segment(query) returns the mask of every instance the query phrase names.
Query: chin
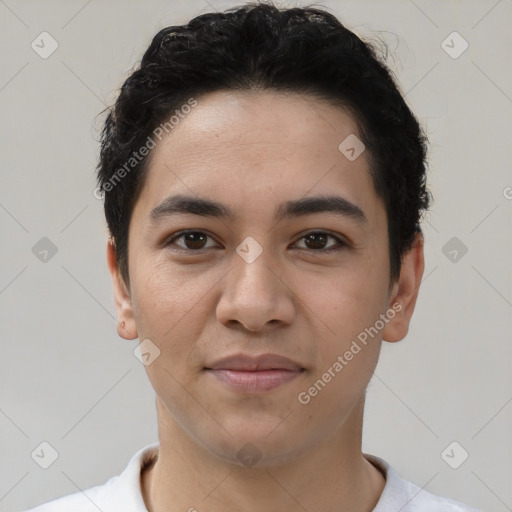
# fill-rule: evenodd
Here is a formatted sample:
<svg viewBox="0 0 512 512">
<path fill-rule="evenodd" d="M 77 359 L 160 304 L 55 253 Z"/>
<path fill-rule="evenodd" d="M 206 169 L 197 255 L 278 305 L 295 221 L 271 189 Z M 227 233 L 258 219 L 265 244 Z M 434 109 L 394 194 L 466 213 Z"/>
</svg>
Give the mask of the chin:
<svg viewBox="0 0 512 512">
<path fill-rule="evenodd" d="M 292 437 L 290 432 L 285 429 L 277 431 L 276 426 L 279 422 L 273 422 L 273 427 L 256 428 L 250 424 L 245 424 L 245 428 L 241 427 L 235 431 L 227 429 L 231 436 L 224 431 L 221 439 L 213 439 L 203 440 L 202 445 L 214 456 L 231 465 L 249 468 L 267 468 L 279 466 L 292 462 L 313 443 L 297 438 L 297 433 Z"/>
</svg>

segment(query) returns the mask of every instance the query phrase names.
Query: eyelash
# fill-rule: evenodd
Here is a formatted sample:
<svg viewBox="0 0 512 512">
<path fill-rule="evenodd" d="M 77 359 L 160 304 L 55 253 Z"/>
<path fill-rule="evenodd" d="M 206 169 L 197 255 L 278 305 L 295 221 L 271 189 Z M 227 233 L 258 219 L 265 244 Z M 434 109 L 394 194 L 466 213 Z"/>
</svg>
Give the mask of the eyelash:
<svg viewBox="0 0 512 512">
<path fill-rule="evenodd" d="M 342 250 L 347 246 L 347 243 L 339 237 L 325 231 L 312 231 L 300 237 L 299 241 L 310 235 L 315 235 L 322 234 L 334 239 L 339 243 L 339 245 L 326 249 L 300 249 L 298 250 L 312 252 L 318 254 L 326 254 Z M 173 244 L 172 243 L 181 238 L 188 233 L 203 234 L 210 238 L 214 238 L 207 233 L 197 230 L 184 230 L 172 235 L 164 244 L 165 248 Z M 209 248 L 206 248 L 196 250 L 179 247 L 177 250 L 192 253 L 202 253 Z"/>
</svg>

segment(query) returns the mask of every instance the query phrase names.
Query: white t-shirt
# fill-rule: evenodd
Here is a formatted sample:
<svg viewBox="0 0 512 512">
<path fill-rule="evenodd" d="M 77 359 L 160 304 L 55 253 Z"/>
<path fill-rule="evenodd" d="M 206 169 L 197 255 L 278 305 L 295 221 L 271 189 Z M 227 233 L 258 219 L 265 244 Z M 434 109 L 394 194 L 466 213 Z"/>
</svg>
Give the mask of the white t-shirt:
<svg viewBox="0 0 512 512">
<path fill-rule="evenodd" d="M 159 446 L 158 442 L 146 446 L 135 453 L 121 474 L 111 478 L 103 484 L 78 492 L 64 496 L 31 509 L 25 512 L 99 512 L 147 512 L 141 492 L 140 477 L 142 468 L 152 461 L 156 454 Z M 390 466 L 387 462 L 376 456 L 365 454 L 365 458 L 381 470 L 386 479 L 386 484 L 379 500 L 373 512 L 483 512 L 459 502 L 432 494 L 422 489 L 413 483 L 402 479 Z"/>
</svg>

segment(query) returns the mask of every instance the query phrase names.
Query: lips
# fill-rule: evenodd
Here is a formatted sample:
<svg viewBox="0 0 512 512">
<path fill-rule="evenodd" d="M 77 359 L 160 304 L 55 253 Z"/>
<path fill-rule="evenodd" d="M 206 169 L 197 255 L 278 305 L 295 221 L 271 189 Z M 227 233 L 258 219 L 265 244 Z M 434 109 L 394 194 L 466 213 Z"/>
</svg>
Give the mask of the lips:
<svg viewBox="0 0 512 512">
<path fill-rule="evenodd" d="M 218 360 L 203 369 L 209 373 L 232 390 L 247 393 L 256 393 L 269 390 L 282 385 L 300 376 L 306 370 L 300 364 L 285 357 L 274 354 L 266 354 L 256 357 L 245 354 L 238 354 Z"/>
<path fill-rule="evenodd" d="M 264 354 L 256 357 L 245 354 L 237 354 L 219 360 L 205 367 L 206 369 L 217 370 L 259 371 L 266 370 L 280 370 L 299 371 L 303 369 L 301 365 L 285 357 L 274 354 Z"/>
</svg>

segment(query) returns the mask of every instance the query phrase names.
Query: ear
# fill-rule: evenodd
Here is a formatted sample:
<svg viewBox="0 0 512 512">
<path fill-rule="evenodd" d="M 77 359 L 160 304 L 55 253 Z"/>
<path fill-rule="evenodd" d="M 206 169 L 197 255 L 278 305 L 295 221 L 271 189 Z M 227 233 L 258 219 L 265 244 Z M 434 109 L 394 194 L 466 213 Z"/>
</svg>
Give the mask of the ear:
<svg viewBox="0 0 512 512">
<path fill-rule="evenodd" d="M 417 233 L 415 240 L 410 250 L 403 256 L 399 278 L 393 285 L 388 306 L 388 311 L 395 311 L 395 314 L 386 325 L 383 331 L 383 341 L 396 342 L 402 340 L 408 333 L 409 325 L 415 306 L 424 269 L 424 240 L 422 234 Z"/>
<path fill-rule="evenodd" d="M 117 331 L 119 336 L 127 340 L 131 340 L 138 337 L 131 301 L 130 293 L 127 288 L 122 277 L 116 262 L 116 251 L 113 239 L 110 237 L 107 242 L 107 262 L 113 285 L 115 304 L 117 315 Z"/>
</svg>

